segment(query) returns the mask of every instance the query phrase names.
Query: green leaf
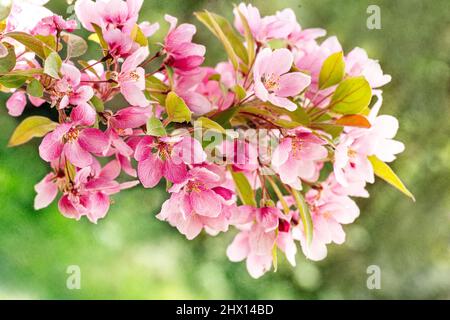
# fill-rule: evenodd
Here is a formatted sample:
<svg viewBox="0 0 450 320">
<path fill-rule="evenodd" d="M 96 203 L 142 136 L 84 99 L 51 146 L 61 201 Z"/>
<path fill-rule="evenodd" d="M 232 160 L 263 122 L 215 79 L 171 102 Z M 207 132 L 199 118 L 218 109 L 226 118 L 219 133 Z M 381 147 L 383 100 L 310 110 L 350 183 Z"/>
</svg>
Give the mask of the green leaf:
<svg viewBox="0 0 450 320">
<path fill-rule="evenodd" d="M 104 104 L 102 100 L 100 98 L 95 95 L 89 100 L 94 108 L 97 112 L 103 112 L 104 110 Z"/>
<path fill-rule="evenodd" d="M 88 46 L 85 40 L 81 37 L 72 33 L 64 32 L 61 35 L 62 39 L 67 43 L 67 56 L 68 58 L 73 57 L 77 57 L 81 56 L 87 52 Z"/>
<path fill-rule="evenodd" d="M 33 78 L 27 86 L 27 93 L 31 96 L 39 98 L 43 96 L 43 87 L 41 83 L 36 79 Z"/>
<path fill-rule="evenodd" d="M 360 76 L 361 77 L 356 77 L 347 79 L 341 82 L 338 86 L 332 97 L 331 102 L 329 108 L 334 111 L 338 113 L 345 114 L 357 114 L 364 110 L 369 104 L 372 96 L 371 88 L 368 82 L 364 77 Z"/>
<path fill-rule="evenodd" d="M 245 98 L 247 94 L 245 89 L 241 86 L 237 84 L 232 89 L 233 91 L 236 95 L 239 101 L 244 99 Z"/>
<path fill-rule="evenodd" d="M 199 124 L 202 128 L 207 129 L 211 129 L 219 132 L 224 133 L 226 132 L 224 128 L 221 125 L 214 121 L 208 118 L 204 117 L 199 117 L 195 122 Z"/>
<path fill-rule="evenodd" d="M 204 12 L 196 12 L 195 15 L 200 22 L 201 22 L 221 41 L 230 60 L 236 70 L 239 68 L 239 57 L 244 63 L 248 64 L 248 58 L 246 50 L 240 38 L 236 34 L 228 21 L 224 18 L 216 14 L 209 12 L 205 10 Z"/>
<path fill-rule="evenodd" d="M 294 197 L 302 222 L 306 240 L 308 244 L 310 244 L 313 238 L 313 225 L 311 216 L 308 205 L 307 204 L 304 198 L 301 193 L 300 193 L 296 190 L 292 188 L 291 187 L 292 194 Z"/>
<path fill-rule="evenodd" d="M 328 57 L 324 62 L 321 68 L 319 79 L 319 89 L 325 89 L 332 86 L 337 84 L 343 79 L 345 72 L 345 64 L 342 51 L 333 54 Z"/>
<path fill-rule="evenodd" d="M 134 42 L 138 43 L 141 46 L 148 46 L 148 40 L 143 32 L 139 26 L 140 25 L 135 24 L 131 32 L 131 38 Z"/>
<path fill-rule="evenodd" d="M 4 34 L 6 35 L 3 36 L 12 38 L 21 43 L 29 50 L 37 54 L 40 58 L 45 59 L 47 56 L 46 51 L 51 52 L 55 50 L 40 40 L 33 36 L 24 32 L 14 31 L 15 32 L 11 32 Z"/>
<path fill-rule="evenodd" d="M 230 119 L 235 115 L 238 110 L 238 106 L 233 106 L 212 116 L 212 120 L 213 120 L 219 124 L 224 128 L 227 129 L 231 128 Z"/>
<path fill-rule="evenodd" d="M 1 44 L 6 48 L 7 52 L 6 56 L 0 58 L 0 73 L 7 73 L 11 71 L 14 68 L 16 64 L 16 57 L 14 48 L 15 47 L 10 44 L 5 42 Z"/>
<path fill-rule="evenodd" d="M 92 35 L 88 37 L 88 39 L 96 42 L 99 43 L 102 48 L 105 52 L 108 50 L 108 45 L 103 36 L 103 33 L 101 27 L 94 23 L 91 23 L 93 27 L 95 32 L 94 36 Z"/>
<path fill-rule="evenodd" d="M 26 143 L 34 137 L 42 137 L 49 132 L 53 130 L 57 127 L 58 123 L 54 122 L 48 118 L 40 116 L 32 116 L 23 120 L 17 127 L 13 133 L 8 144 L 11 147 L 20 145 Z"/>
<path fill-rule="evenodd" d="M 163 82 L 159 79 L 152 75 L 153 76 L 150 76 L 146 77 L 146 89 L 150 91 L 160 92 L 164 92 L 168 91 L 168 86 Z"/>
<path fill-rule="evenodd" d="M 162 123 L 159 119 L 155 117 L 152 117 L 148 119 L 146 127 L 147 127 L 147 133 L 148 135 L 160 137 L 161 136 L 166 136 L 167 134 L 165 129 Z"/>
<path fill-rule="evenodd" d="M 0 76 L 0 84 L 7 88 L 18 88 L 22 86 L 26 81 L 28 78 L 28 77 L 21 75 L 3 75 L 5 76 Z"/>
<path fill-rule="evenodd" d="M 44 65 L 44 73 L 56 79 L 59 79 L 59 71 L 61 67 L 62 63 L 62 61 L 60 57 L 56 52 L 52 52 L 45 60 Z"/>
<path fill-rule="evenodd" d="M 242 24 L 244 28 L 245 39 L 247 51 L 248 61 L 248 65 L 252 65 L 253 61 L 255 57 L 255 41 L 252 34 L 249 24 L 246 18 L 235 5 L 235 8 L 237 11 L 240 17 Z"/>
<path fill-rule="evenodd" d="M 179 122 L 177 123 L 185 122 L 189 122 L 191 119 L 191 112 L 185 103 L 183 99 L 178 96 L 175 92 L 171 91 L 167 96 L 166 101 L 166 109 L 168 117 L 171 122 Z"/>
<path fill-rule="evenodd" d="M 385 163 L 379 159 L 375 156 L 369 156 L 368 158 L 372 165 L 376 175 L 390 184 L 409 197 L 415 202 L 415 197 L 407 188 L 400 179 L 390 167 Z"/>
<path fill-rule="evenodd" d="M 248 205 L 256 207 L 256 202 L 254 192 L 252 188 L 245 175 L 241 172 L 235 172 L 231 170 L 230 171 L 235 184 L 238 195 L 244 205 Z"/>
</svg>

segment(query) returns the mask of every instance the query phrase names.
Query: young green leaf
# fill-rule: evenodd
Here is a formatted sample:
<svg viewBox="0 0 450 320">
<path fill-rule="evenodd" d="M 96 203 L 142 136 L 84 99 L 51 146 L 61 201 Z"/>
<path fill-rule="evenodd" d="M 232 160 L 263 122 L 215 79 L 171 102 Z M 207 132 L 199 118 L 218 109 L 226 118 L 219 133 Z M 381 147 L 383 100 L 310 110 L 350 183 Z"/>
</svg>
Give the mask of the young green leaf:
<svg viewBox="0 0 450 320">
<path fill-rule="evenodd" d="M 21 43 L 29 50 L 37 54 L 40 58 L 44 59 L 47 57 L 46 50 L 48 50 L 48 52 L 55 51 L 43 42 L 35 37 L 31 35 L 24 32 L 14 31 L 4 34 L 4 37 L 8 37 L 12 38 Z"/>
<path fill-rule="evenodd" d="M 204 12 L 196 12 L 195 15 L 199 21 L 200 21 L 221 41 L 230 60 L 236 70 L 239 68 L 239 57 L 244 63 L 248 63 L 248 58 L 246 49 L 243 44 L 240 38 L 236 34 L 229 23 L 226 19 L 216 14 L 209 12 L 205 10 Z"/>
<path fill-rule="evenodd" d="M 152 117 L 148 119 L 146 127 L 147 127 L 147 133 L 148 135 L 160 137 L 161 136 L 166 136 L 167 134 L 165 129 L 162 123 L 159 119 L 155 117 Z"/>
<path fill-rule="evenodd" d="M 372 165 L 376 175 L 390 184 L 409 197 L 415 202 L 415 197 L 406 187 L 400 179 L 390 167 L 385 163 L 379 159 L 375 156 L 369 156 L 368 158 Z"/>
<path fill-rule="evenodd" d="M 143 32 L 139 26 L 140 25 L 135 24 L 131 32 L 131 38 L 134 42 L 138 43 L 141 46 L 148 46 L 148 40 Z"/>
<path fill-rule="evenodd" d="M 47 133 L 53 130 L 57 127 L 58 123 L 54 122 L 48 118 L 40 116 L 32 116 L 23 120 L 17 127 L 13 133 L 8 144 L 11 147 L 20 145 L 26 143 L 34 137 L 42 137 Z"/>
<path fill-rule="evenodd" d="M 5 76 L 0 76 L 0 84 L 7 88 L 18 88 L 22 86 L 26 81 L 28 78 L 27 76 L 19 75 L 3 75 Z"/>
<path fill-rule="evenodd" d="M 7 73 L 9 72 L 15 67 L 16 63 L 16 57 L 14 48 L 15 47 L 10 44 L 5 42 L 6 43 L 2 43 L 6 50 L 6 55 L 0 58 L 0 73 Z"/>
<path fill-rule="evenodd" d="M 37 79 L 33 78 L 27 86 L 27 93 L 31 96 L 35 97 L 40 98 L 43 96 L 43 87 L 42 85 Z"/>
<path fill-rule="evenodd" d="M 244 205 L 248 205 L 256 207 L 256 202 L 254 192 L 252 188 L 245 175 L 241 172 L 235 172 L 230 169 L 231 174 L 235 184 L 237 193 L 238 193 L 239 197 Z"/>
<path fill-rule="evenodd" d="M 312 219 L 310 213 L 309 208 L 303 196 L 296 190 L 292 188 L 291 187 L 292 196 L 293 194 L 296 204 L 296 205 L 299 211 L 302 222 L 306 240 L 308 244 L 310 244 L 312 240 L 313 236 L 313 226 Z"/>
<path fill-rule="evenodd" d="M 319 78 L 319 89 L 325 89 L 332 86 L 337 84 L 343 79 L 345 72 L 345 64 L 342 51 L 330 55 L 324 62 L 321 68 Z"/>
<path fill-rule="evenodd" d="M 240 85 L 236 84 L 232 89 L 239 101 L 243 100 L 246 96 L 247 94 L 245 89 Z"/>
<path fill-rule="evenodd" d="M 52 52 L 45 60 L 44 65 L 44 73 L 56 79 L 59 79 L 59 71 L 61 67 L 62 63 L 62 61 L 60 57 L 56 52 Z"/>
<path fill-rule="evenodd" d="M 238 107 L 237 106 L 233 106 L 212 116 L 212 119 L 223 127 L 223 128 L 227 129 L 231 128 L 231 126 L 230 121 L 237 112 L 238 111 Z"/>
<path fill-rule="evenodd" d="M 185 122 L 189 122 L 191 119 L 191 112 L 185 103 L 183 99 L 178 96 L 175 92 L 171 91 L 167 96 L 166 101 L 166 109 L 168 117 L 171 122 L 179 122 L 177 123 Z"/>
<path fill-rule="evenodd" d="M 334 111 L 338 113 L 345 114 L 358 114 L 368 106 L 370 102 L 372 95 L 371 88 L 368 82 L 362 75 L 358 77 L 350 78 L 343 81 L 339 84 L 337 88 L 332 97 L 331 102 L 329 108 Z"/>
<path fill-rule="evenodd" d="M 11 1 L 1 1 L 0 4 L 0 21 L 2 21 L 6 19 L 9 15 L 12 7 L 13 2 Z"/>
<path fill-rule="evenodd" d="M 247 51 L 248 61 L 248 65 L 252 65 L 253 61 L 255 57 L 255 41 L 252 34 L 248 21 L 244 15 L 242 13 L 236 6 L 235 8 L 238 13 L 242 23 L 244 29 L 245 39 Z"/>
<path fill-rule="evenodd" d="M 202 128 L 206 129 L 210 129 L 223 133 L 225 133 L 225 130 L 221 125 L 214 121 L 208 118 L 204 117 L 199 117 L 196 121 L 195 119 L 196 124 L 199 124 Z"/>
<path fill-rule="evenodd" d="M 103 32 L 101 28 L 101 27 L 94 23 L 92 23 L 92 25 L 95 31 L 95 36 L 92 35 L 88 37 L 88 39 L 96 42 L 99 43 L 102 48 L 105 52 L 108 50 L 108 45 L 103 36 Z"/>
<path fill-rule="evenodd" d="M 89 100 L 94 108 L 97 112 L 103 112 L 104 110 L 104 104 L 102 100 L 95 95 Z"/>
</svg>

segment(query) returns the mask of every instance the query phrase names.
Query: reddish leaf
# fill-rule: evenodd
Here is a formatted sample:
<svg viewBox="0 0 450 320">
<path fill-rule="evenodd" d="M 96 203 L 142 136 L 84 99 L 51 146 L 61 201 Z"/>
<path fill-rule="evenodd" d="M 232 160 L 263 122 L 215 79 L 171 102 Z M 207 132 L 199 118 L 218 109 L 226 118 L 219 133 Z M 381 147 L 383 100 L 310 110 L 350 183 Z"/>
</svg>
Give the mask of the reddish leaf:
<svg viewBox="0 0 450 320">
<path fill-rule="evenodd" d="M 335 124 L 344 126 L 348 126 L 364 128 L 370 128 L 371 126 L 370 122 L 368 120 L 365 116 L 355 114 L 353 115 L 346 115 L 340 118 L 335 121 Z"/>
</svg>

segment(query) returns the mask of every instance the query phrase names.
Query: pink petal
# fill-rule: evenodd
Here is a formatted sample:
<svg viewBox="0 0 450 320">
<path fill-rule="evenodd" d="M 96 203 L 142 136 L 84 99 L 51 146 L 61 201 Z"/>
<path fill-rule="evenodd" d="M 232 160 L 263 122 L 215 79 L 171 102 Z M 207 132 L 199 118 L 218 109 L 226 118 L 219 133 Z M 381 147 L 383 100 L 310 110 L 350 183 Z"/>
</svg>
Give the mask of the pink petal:
<svg viewBox="0 0 450 320">
<path fill-rule="evenodd" d="M 96 112 L 90 105 L 86 103 L 83 103 L 72 109 L 72 111 L 70 115 L 72 121 L 79 125 L 90 126 L 94 124 L 96 119 Z"/>
<path fill-rule="evenodd" d="M 310 85 L 311 81 L 311 77 L 310 76 L 300 72 L 293 72 L 291 73 L 285 74 L 280 77 L 279 84 L 280 88 L 276 92 L 277 96 L 286 97 L 292 97 L 297 95 Z"/>
<path fill-rule="evenodd" d="M 129 103 L 134 106 L 145 107 L 147 107 L 150 103 L 145 96 L 142 90 L 133 82 L 125 82 L 127 83 L 122 83 L 120 87 L 120 91 L 124 97 L 127 101 Z"/>
<path fill-rule="evenodd" d="M 219 196 L 211 190 L 207 190 L 198 192 L 194 191 L 190 194 L 190 202 L 194 210 L 197 214 L 209 217 L 217 217 L 221 212 L 222 207 Z"/>
<path fill-rule="evenodd" d="M 64 145 L 64 153 L 68 160 L 74 165 L 79 168 L 84 168 L 88 166 L 93 162 L 93 158 L 91 154 L 83 148 L 82 148 L 78 142 L 79 141 L 75 141 L 73 142 L 69 142 Z"/>
<path fill-rule="evenodd" d="M 47 134 L 43 139 L 39 147 L 39 153 L 41 158 L 46 161 L 49 162 L 58 158 L 59 158 L 63 150 L 64 145 L 62 141 L 63 137 L 71 128 L 71 124 L 62 124 L 56 128 L 53 132 Z"/>
<path fill-rule="evenodd" d="M 247 232 L 239 232 L 241 233 L 237 234 L 232 242 L 228 247 L 226 253 L 230 261 L 234 262 L 238 262 L 244 260 L 248 255 L 250 250 L 248 242 L 249 241 Z"/>
<path fill-rule="evenodd" d="M 154 140 L 153 137 L 149 136 L 144 136 L 139 142 L 136 147 L 134 156 L 137 161 L 141 161 L 147 158 L 152 155 L 152 145 Z"/>
<path fill-rule="evenodd" d="M 91 201 L 91 206 L 90 210 L 87 214 L 88 219 L 93 223 L 97 223 L 98 219 L 104 218 L 108 211 L 110 206 L 110 202 L 109 197 L 105 194 L 101 192 L 96 192 L 90 197 L 92 202 Z"/>
<path fill-rule="evenodd" d="M 120 128 L 124 129 L 129 128 L 136 128 L 146 124 L 147 121 L 151 114 L 151 108 L 132 107 L 128 107 L 120 110 L 110 119 L 111 124 L 116 128 Z"/>
<path fill-rule="evenodd" d="M 157 185 L 161 179 L 163 175 L 163 162 L 156 156 L 152 155 L 144 160 L 138 162 L 138 166 L 137 170 L 138 176 L 141 182 L 145 188 L 151 188 Z"/>
<path fill-rule="evenodd" d="M 171 159 L 167 159 L 164 163 L 164 176 L 170 181 L 174 183 L 179 183 L 184 181 L 187 177 L 187 173 L 186 164 L 182 163 L 183 162 L 177 163 L 175 162 Z"/>
<path fill-rule="evenodd" d="M 256 279 L 260 277 L 265 273 L 270 270 L 270 269 L 272 265 L 272 257 L 269 253 L 269 255 L 257 256 L 259 255 L 250 254 L 247 259 L 246 263 L 247 269 L 249 273 L 252 277 Z"/>
<path fill-rule="evenodd" d="M 58 204 L 59 211 L 61 212 L 63 216 L 74 219 L 79 220 L 81 216 L 81 214 L 74 206 L 67 195 L 63 195 L 59 201 Z"/>
<path fill-rule="evenodd" d="M 274 94 L 269 94 L 268 96 L 268 100 L 273 104 L 280 107 L 284 108 L 290 111 L 294 111 L 297 109 L 297 105 L 293 102 L 287 98 L 283 97 L 279 97 Z"/>
<path fill-rule="evenodd" d="M 20 91 L 16 91 L 16 92 L 12 94 L 6 103 L 6 106 L 8 110 L 9 115 L 16 117 L 21 115 L 23 112 L 27 102 L 26 101 L 26 97 L 24 93 Z"/>
<path fill-rule="evenodd" d="M 56 177 L 53 173 L 49 173 L 35 186 L 35 190 L 37 194 L 34 200 L 34 206 L 35 210 L 38 210 L 47 207 L 55 198 L 57 196 L 58 190 L 57 184 L 52 179 Z"/>
<path fill-rule="evenodd" d="M 273 51 L 270 57 L 270 63 L 266 66 L 264 74 L 272 74 L 276 76 L 282 75 L 286 73 L 291 69 L 293 61 L 293 55 L 288 49 L 282 48 L 281 49 L 277 49 Z"/>
<path fill-rule="evenodd" d="M 108 148 L 109 140 L 105 134 L 101 130 L 94 128 L 86 128 L 80 132 L 78 139 L 80 145 L 83 149 L 88 151 L 94 153 L 100 154 L 101 153 Z"/>
</svg>

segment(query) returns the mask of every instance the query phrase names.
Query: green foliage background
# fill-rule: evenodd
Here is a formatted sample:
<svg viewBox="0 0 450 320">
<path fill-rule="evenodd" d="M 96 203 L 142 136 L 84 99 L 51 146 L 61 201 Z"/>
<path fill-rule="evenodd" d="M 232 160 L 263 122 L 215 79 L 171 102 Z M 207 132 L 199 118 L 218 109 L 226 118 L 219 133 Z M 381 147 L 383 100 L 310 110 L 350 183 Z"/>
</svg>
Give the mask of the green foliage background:
<svg viewBox="0 0 450 320">
<path fill-rule="evenodd" d="M 383 113 L 395 115 L 401 121 L 398 137 L 408 147 L 393 166 L 416 196 L 416 204 L 381 181 L 369 188 L 371 199 L 358 201 L 362 214 L 355 224 L 346 227 L 347 241 L 343 246 L 330 245 L 328 259 L 318 263 L 309 262 L 299 255 L 297 268 L 290 268 L 283 259 L 277 273 L 269 273 L 259 280 L 250 279 L 243 264 L 229 263 L 224 254 L 234 232 L 213 238 L 202 236 L 190 242 L 174 229 L 154 217 L 167 195 L 162 189 L 147 190 L 136 188 L 114 197 L 116 203 L 105 219 L 94 225 L 85 220 L 78 222 L 66 219 L 59 214 L 55 204 L 39 212 L 33 210 L 34 184 L 47 173 L 47 165 L 37 157 L 38 140 L 13 150 L 6 147 L 7 141 L 19 120 L 8 116 L 3 105 L 7 95 L 1 93 L 0 127 L 0 298 L 88 299 L 93 298 L 186 299 L 257 299 L 394 298 L 450 298 L 450 162 L 449 59 L 450 45 L 449 6 L 446 0 L 427 1 L 411 0 L 384 1 L 315 0 L 253 1 L 265 15 L 286 7 L 294 8 L 303 27 L 325 27 L 330 35 L 337 35 L 347 52 L 356 46 L 364 47 L 372 58 L 379 59 L 385 72 L 392 75 L 393 81 L 385 87 Z M 232 3 L 227 1 L 170 1 L 146 0 L 140 20 L 159 21 L 162 27 L 157 37 L 160 41 L 167 27 L 162 17 L 165 12 L 179 17 L 180 22 L 191 22 L 199 27 L 196 41 L 207 44 L 207 63 L 213 64 L 225 57 L 220 44 L 193 17 L 192 12 L 205 8 L 231 18 Z M 73 291 L 66 289 L 67 265 L 80 265 L 82 274 L 82 289 Z M 382 290 L 368 290 L 366 286 L 366 268 L 374 264 L 380 266 L 382 274 Z M 377 4 L 381 7 L 382 30 L 368 30 L 366 26 L 368 4 Z M 64 1 L 53 1 L 49 3 L 58 13 L 67 16 Z M 41 113 L 38 108 L 27 113 Z"/>
</svg>

